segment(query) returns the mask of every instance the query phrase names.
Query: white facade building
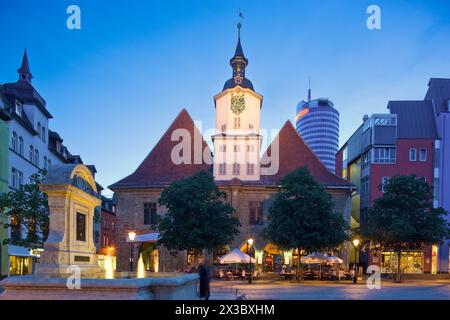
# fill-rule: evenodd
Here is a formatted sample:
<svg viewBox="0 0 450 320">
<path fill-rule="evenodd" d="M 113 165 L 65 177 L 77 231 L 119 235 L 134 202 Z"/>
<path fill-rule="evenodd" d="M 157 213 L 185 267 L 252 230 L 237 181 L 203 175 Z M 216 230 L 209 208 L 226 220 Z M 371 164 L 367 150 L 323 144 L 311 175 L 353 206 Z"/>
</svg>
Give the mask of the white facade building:
<svg viewBox="0 0 450 320">
<path fill-rule="evenodd" d="M 9 122 L 8 182 L 9 191 L 17 191 L 22 184 L 27 184 L 31 176 L 41 169 L 46 170 L 51 164 L 76 163 L 82 163 L 81 158 L 70 154 L 57 133 L 49 130 L 49 122 L 53 117 L 46 108 L 46 102 L 35 89 L 32 85 L 32 75 L 30 71 L 27 54 L 25 50 L 21 66 L 18 70 L 19 78 L 16 83 L 6 83 L 2 86 L 11 118 Z M 11 274 L 27 274 L 32 272 L 33 266 L 33 258 L 38 257 L 28 248 L 8 244 L 8 252 L 10 259 L 10 268 Z M 27 235 L 25 228 L 19 227 L 8 229 L 8 237 L 13 240 L 25 239 Z"/>
</svg>

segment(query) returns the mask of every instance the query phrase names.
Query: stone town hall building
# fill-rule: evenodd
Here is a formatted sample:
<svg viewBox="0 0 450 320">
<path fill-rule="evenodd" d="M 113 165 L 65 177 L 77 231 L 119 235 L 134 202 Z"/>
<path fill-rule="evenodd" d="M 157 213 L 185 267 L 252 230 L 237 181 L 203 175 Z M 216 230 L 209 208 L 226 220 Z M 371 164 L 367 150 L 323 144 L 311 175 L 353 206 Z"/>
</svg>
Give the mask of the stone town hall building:
<svg viewBox="0 0 450 320">
<path fill-rule="evenodd" d="M 141 253 L 147 269 L 155 271 L 173 271 L 177 269 L 183 270 L 192 260 L 192 255 L 188 252 L 180 252 L 175 258 L 164 248 L 156 245 L 157 235 L 155 222 L 157 215 L 164 215 L 166 209 L 157 205 L 162 190 L 174 181 L 191 175 L 201 170 L 212 171 L 218 187 L 227 193 L 227 199 L 232 205 L 241 224 L 240 233 L 231 244 L 215 253 L 214 258 L 229 249 L 245 247 L 246 240 L 251 236 L 254 240 L 255 257 L 259 271 L 279 271 L 282 264 L 291 264 L 296 261 L 293 252 L 282 252 L 263 238 L 262 232 L 267 223 L 268 211 L 280 179 L 297 168 L 307 166 L 315 178 L 334 198 L 336 212 L 343 215 L 346 220 L 350 219 L 352 185 L 329 172 L 299 136 L 291 122 L 287 121 L 261 158 L 260 114 L 262 109 L 262 96 L 254 90 L 252 83 L 245 74 L 248 61 L 243 52 L 239 36 L 234 57 L 230 61 L 232 76 L 225 84 L 222 91 L 214 97 L 216 117 L 216 133 L 212 138 L 215 152 L 212 153 L 187 111 L 183 109 L 135 172 L 110 186 L 117 196 L 116 212 L 117 265 L 117 270 L 128 270 L 130 259 L 130 243 L 126 242 L 129 230 L 138 233 L 134 262 Z M 347 261 L 348 252 L 345 248 L 341 254 L 342 258 Z M 183 153 L 176 151 L 184 143 Z M 173 158 L 180 153 L 181 159 Z"/>
</svg>

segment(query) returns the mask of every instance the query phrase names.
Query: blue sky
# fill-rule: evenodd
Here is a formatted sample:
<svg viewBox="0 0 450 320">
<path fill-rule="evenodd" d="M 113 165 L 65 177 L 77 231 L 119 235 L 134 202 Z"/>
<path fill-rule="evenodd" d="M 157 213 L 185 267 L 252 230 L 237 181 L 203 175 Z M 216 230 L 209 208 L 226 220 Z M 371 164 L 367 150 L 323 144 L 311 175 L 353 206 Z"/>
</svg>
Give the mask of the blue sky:
<svg viewBox="0 0 450 320">
<path fill-rule="evenodd" d="M 51 129 L 59 132 L 72 153 L 81 155 L 85 163 L 97 165 L 99 182 L 106 187 L 135 170 L 182 108 L 187 108 L 194 120 L 202 120 L 204 129 L 214 126 L 214 97 L 232 73 L 228 63 L 235 49 L 237 12 L 240 7 L 243 12 L 242 44 L 249 63 L 246 76 L 252 80 L 256 90 L 264 96 L 262 128 L 280 128 L 287 119 L 294 120 L 296 104 L 307 96 L 308 76 L 312 77 L 312 97 L 330 97 L 341 114 L 341 145 L 359 125 L 364 114 L 384 113 L 388 100 L 424 99 L 429 77 L 450 77 L 450 2 L 443 0 L 430 1 L 400 0 L 391 1 L 337 0 L 322 1 L 246 0 L 179 0 L 144 1 L 72 0 L 44 1 L 22 0 L 18 1 L 2 1 L 0 8 L 0 27 L 2 31 L 2 48 L 0 52 L 0 83 L 15 81 L 23 50 L 27 46 L 35 86 L 48 102 L 48 108 L 55 118 L 51 123 Z M 366 9 L 371 4 L 379 5 L 382 13 L 382 30 L 367 30 L 366 25 Z M 73 3 L 81 6 L 82 30 L 66 29 L 66 8 Z"/>
</svg>

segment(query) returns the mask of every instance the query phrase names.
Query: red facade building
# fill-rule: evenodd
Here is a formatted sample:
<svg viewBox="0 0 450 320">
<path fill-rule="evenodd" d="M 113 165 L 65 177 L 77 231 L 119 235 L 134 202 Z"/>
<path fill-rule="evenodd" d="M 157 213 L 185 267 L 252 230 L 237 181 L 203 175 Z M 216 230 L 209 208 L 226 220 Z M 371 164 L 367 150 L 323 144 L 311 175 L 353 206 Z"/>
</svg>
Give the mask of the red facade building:
<svg viewBox="0 0 450 320">
<path fill-rule="evenodd" d="M 116 241 L 115 236 L 116 222 L 115 203 L 114 198 L 110 199 L 111 198 L 102 197 L 101 218 L 101 248 L 100 253 L 106 255 L 115 255 L 115 251 Z"/>
<path fill-rule="evenodd" d="M 398 175 L 414 175 L 423 179 L 434 188 L 435 178 L 435 149 L 439 142 L 431 101 L 392 101 L 388 103 L 389 114 L 379 114 L 364 117 L 363 123 L 337 153 L 336 158 L 336 166 L 337 174 L 356 185 L 358 190 L 352 195 L 352 206 L 351 219 L 353 228 L 365 223 L 368 210 L 373 204 L 376 199 L 382 196 L 384 184 L 392 177 Z M 437 246 L 431 246 L 423 252 L 405 252 L 401 262 L 404 273 L 437 273 Z M 374 264 L 379 265 L 384 273 L 394 272 L 397 264 L 394 253 L 384 252 L 379 254 L 365 253 L 361 252 L 359 262 L 366 266 Z M 353 251 L 353 262 L 358 256 Z"/>
</svg>

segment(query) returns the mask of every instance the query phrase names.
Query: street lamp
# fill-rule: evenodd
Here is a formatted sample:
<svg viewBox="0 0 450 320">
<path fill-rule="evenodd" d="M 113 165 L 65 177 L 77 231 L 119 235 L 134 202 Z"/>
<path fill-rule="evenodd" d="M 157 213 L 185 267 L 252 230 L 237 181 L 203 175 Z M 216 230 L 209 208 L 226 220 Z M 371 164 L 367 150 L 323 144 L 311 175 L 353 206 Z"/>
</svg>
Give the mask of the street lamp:
<svg viewBox="0 0 450 320">
<path fill-rule="evenodd" d="M 250 249 L 253 244 L 254 240 L 251 238 L 247 240 L 247 254 L 249 255 L 250 259 L 249 272 L 249 276 L 248 283 L 251 284 L 252 282 L 252 260 L 251 253 Z"/>
<path fill-rule="evenodd" d="M 352 243 L 355 249 L 355 265 L 354 263 L 355 269 L 355 273 L 354 277 L 353 282 L 355 285 L 357 282 L 357 271 L 358 273 L 357 267 L 357 263 L 358 247 L 360 243 L 360 240 L 358 238 L 354 238 L 356 239 L 353 239 Z"/>
<path fill-rule="evenodd" d="M 134 248 L 133 243 L 135 239 L 136 235 L 137 234 L 133 231 L 131 231 L 128 233 L 128 237 L 130 244 L 130 272 L 134 271 L 133 270 L 133 250 Z"/>
</svg>

